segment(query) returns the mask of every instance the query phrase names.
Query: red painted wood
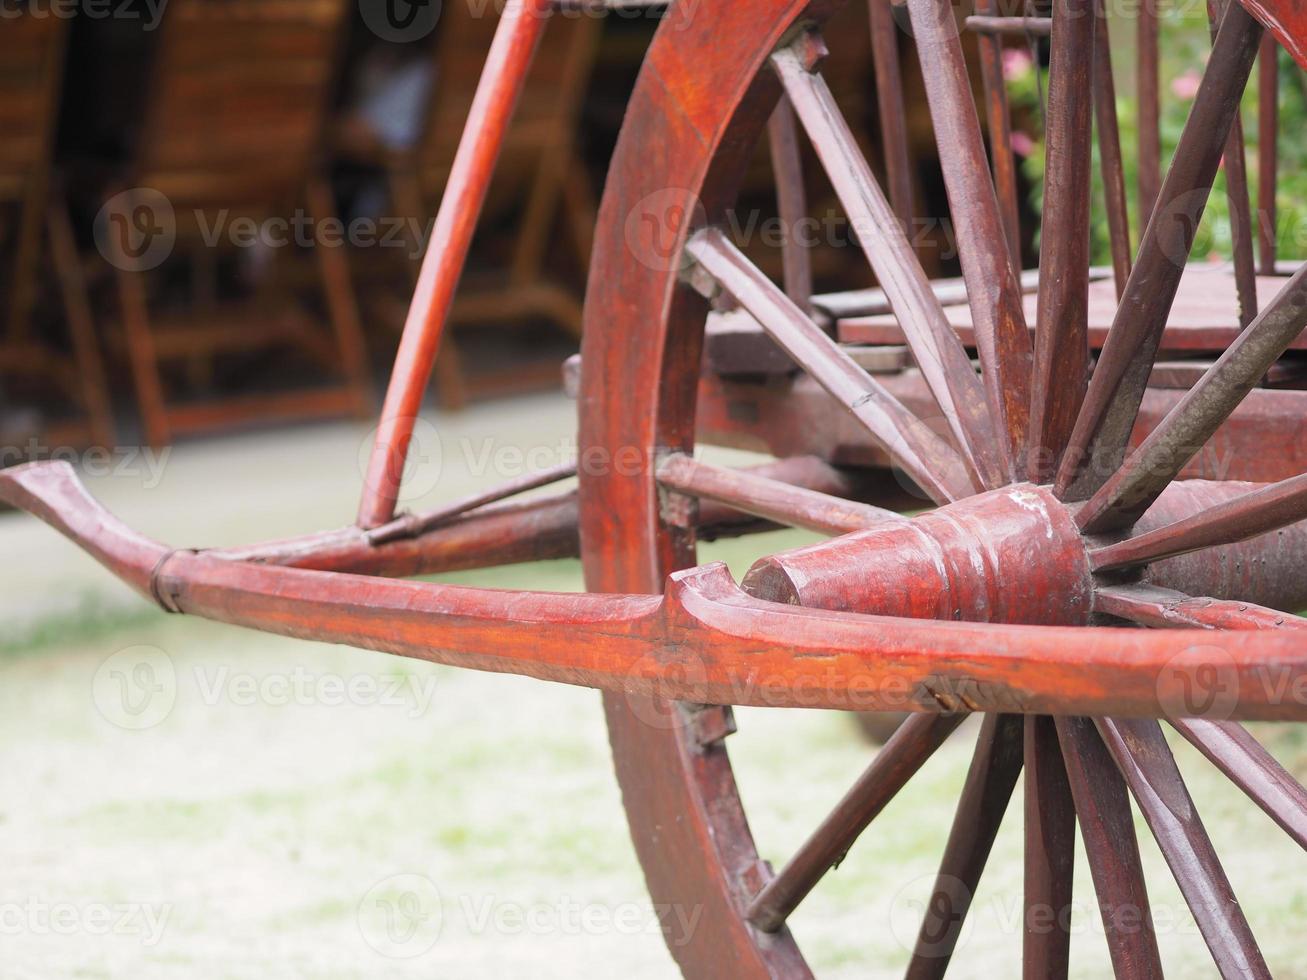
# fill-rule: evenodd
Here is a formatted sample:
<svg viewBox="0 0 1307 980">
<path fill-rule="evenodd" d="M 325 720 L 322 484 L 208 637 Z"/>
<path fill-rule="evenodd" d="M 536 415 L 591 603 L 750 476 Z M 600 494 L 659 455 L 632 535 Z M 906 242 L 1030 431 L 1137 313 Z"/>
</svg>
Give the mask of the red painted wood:
<svg viewBox="0 0 1307 980">
<path fill-rule="evenodd" d="M 1214 508 L 1090 551 L 1090 559 L 1096 573 L 1164 559 L 1204 549 L 1243 541 L 1307 519 L 1307 474 L 1261 488 L 1233 498 Z"/>
<path fill-rule="evenodd" d="M 1105 0 L 1097 0 L 1095 7 L 1096 24 L 1094 41 L 1093 96 L 1105 206 L 1107 214 L 1113 270 L 1113 282 L 1118 300 L 1123 293 L 1132 265 L 1127 192 L 1117 113 L 1115 83 L 1112 66 L 1110 29 L 1105 10 Z"/>
<path fill-rule="evenodd" d="M 505 6 L 469 112 L 468 123 L 454 159 L 411 304 L 366 475 L 358 519 L 359 525 L 368 529 L 393 518 L 410 441 L 455 292 L 504 136 L 554 0 L 513 0 Z"/>
<path fill-rule="evenodd" d="M 1024 719 L 1013 715 L 986 715 L 959 801 L 934 887 L 905 976 L 909 980 L 938 980 L 945 976 L 976 890 L 1022 767 Z"/>
<path fill-rule="evenodd" d="M 1098 900 L 1115 977 L 1161 979 L 1163 974 L 1126 785 L 1090 718 L 1057 718 L 1056 724 L 1083 841 Z"/>
<path fill-rule="evenodd" d="M 1299 0 L 1240 0 L 1244 7 L 1273 33 L 1276 38 L 1290 53 L 1302 68 L 1307 69 L 1307 7 Z"/>
<path fill-rule="evenodd" d="M 1123 456 L 1166 322 L 1227 137 L 1260 42 L 1261 27 L 1233 4 L 1223 22 L 1152 217 L 1146 228 L 1129 282 L 1096 368 L 1057 475 L 1056 489 L 1063 499 L 1085 499 L 1108 477 L 1109 467 Z"/>
<path fill-rule="evenodd" d="M 1307 790 L 1271 756 L 1256 738 L 1245 728 L 1237 723 L 1203 719 L 1171 719 L 1172 726 L 1202 753 L 1274 820 L 1301 847 L 1307 850 Z"/>
<path fill-rule="evenodd" d="M 1053 718 L 1033 716 L 1025 718 L 1024 749 L 1024 804 L 1025 848 L 1023 978 L 1066 978 L 1069 965 L 1076 826 L 1075 807 Z"/>
<path fill-rule="evenodd" d="M 1189 263 L 1182 274 L 1180 287 L 1168 318 L 1159 349 L 1164 352 L 1221 352 L 1241 333 L 1234 278 L 1229 266 Z M 857 344 L 903 344 L 904 337 L 895 318 L 882 313 L 846 313 L 840 310 L 836 336 L 843 342 Z M 1092 349 L 1101 350 L 1105 343 L 1118 305 L 1114 283 L 1110 277 L 1098 276 L 1089 285 L 1089 342 Z M 976 342 L 970 309 L 956 297 L 949 295 L 944 312 L 965 345 L 974 346 Z M 1259 275 L 1257 282 L 1260 306 L 1268 304 L 1285 284 L 1284 275 Z M 1037 312 L 1035 296 L 1028 293 L 1024 299 L 1027 323 L 1035 323 Z M 1290 350 L 1307 350 L 1307 334 L 1299 334 L 1290 344 Z"/>
<path fill-rule="evenodd" d="M 994 427 L 1005 436 L 1006 471 L 1013 476 L 1022 471 L 1030 422 L 1031 346 L 1022 307 L 1021 291 L 1012 252 L 1008 246 L 997 193 L 988 171 L 982 134 L 952 5 L 944 0 L 909 0 L 907 5 L 923 70 L 922 74 L 949 201 L 949 209 L 971 309 L 989 415 Z"/>
<path fill-rule="evenodd" d="M 1097 727 L 1139 806 L 1185 898 L 1223 978 L 1270 978 L 1270 973 L 1184 783 L 1159 724 L 1154 720 L 1096 719 Z"/>
<path fill-rule="evenodd" d="M 811 260 L 806 245 L 797 238 L 797 230 L 808 215 L 800 150 L 793 110 L 787 99 L 781 98 L 768 122 L 768 135 L 771 164 L 776 183 L 778 211 L 784 234 L 783 247 L 783 268 L 785 292 L 801 309 L 808 310 L 813 290 Z"/>
<path fill-rule="evenodd" d="M 966 352 L 951 329 L 906 236 L 823 79 L 808 61 L 809 50 L 820 41 L 802 37 L 798 42 L 773 54 L 771 61 L 854 228 L 866 258 L 899 318 L 913 354 L 959 447 L 978 470 L 987 488 L 1006 484 L 1009 472 L 1003 461 L 981 382 L 972 369 Z"/>
<path fill-rule="evenodd" d="M 887 612 L 916 619 L 981 622 L 1087 624 L 1093 585 L 1084 547 L 1070 514 L 1046 488 L 1022 485 L 973 497 L 945 509 L 761 559 L 743 580 L 743 588 L 760 598 L 824 609 Z M 1033 578 L 1024 569 L 1039 569 Z"/>
<path fill-rule="evenodd" d="M 1090 191 L 1095 15 L 1095 0 L 1054 0 L 1047 116 L 1047 160 L 1044 189 L 1034 375 L 1032 391 L 1030 451 L 1025 473 L 1033 482 L 1047 482 L 1058 467 L 1084 399 L 1089 374 L 1088 307 Z"/>
<path fill-rule="evenodd" d="M 1307 266 L 1292 276 L 1253 324 L 1234 340 L 1200 382 L 1183 395 L 1178 404 L 1150 433 L 1138 450 L 1114 473 L 1107 477 L 1078 515 L 1078 523 L 1090 533 L 1128 526 L 1143 512 L 1240 404 L 1307 324 Z"/>
<path fill-rule="evenodd" d="M 856 420 L 814 382 L 805 376 L 758 379 L 724 378 L 707 374 L 701 381 L 698 415 L 699 438 L 703 442 L 785 456 L 814 454 L 842 465 L 890 467 L 891 461 Z M 1307 441 L 1297 424 L 1307 413 L 1307 391 L 1254 388 L 1202 449 L 1179 472 L 1182 479 L 1233 480 L 1268 482 L 1289 478 L 1307 470 Z M 1185 395 L 1185 390 L 1152 388 L 1146 391 L 1132 441 L 1136 446 Z M 934 402 L 918 374 L 910 371 L 876 376 L 886 389 L 913 412 L 930 411 Z M 928 499 L 918 491 L 919 502 Z"/>
<path fill-rule="evenodd" d="M 841 534 L 887 522 L 898 523 L 905 519 L 895 512 L 839 498 L 758 475 L 703 463 L 683 454 L 671 454 L 657 464 L 657 478 L 662 487 L 705 500 L 714 500 L 740 511 L 783 525 L 806 528 L 824 533 Z"/>
<path fill-rule="evenodd" d="M 965 442 L 960 444 L 966 462 L 944 441 L 888 394 L 880 383 L 865 372 L 798 307 L 739 251 L 718 228 L 708 228 L 696 234 L 686 245 L 687 254 L 759 322 L 777 344 L 855 416 L 904 469 L 937 503 L 961 498 L 980 488 L 972 477 L 980 463 Z"/>
<path fill-rule="evenodd" d="M 1197 642 L 1226 656 L 1237 718 L 1305 719 L 1307 707 L 1285 702 L 1265 680 L 1265 664 L 1275 663 L 1287 685 L 1307 675 L 1307 654 L 1290 633 L 1115 630 L 1108 645 L 1093 631 L 908 619 L 831 612 L 765 602 L 743 594 L 720 564 L 671 575 L 664 596 L 516 592 L 392 580 L 252 564 L 166 548 L 133 534 L 84 494 L 67 464 L 31 464 L 0 472 L 0 500 L 42 515 L 144 595 L 175 611 L 305 639 L 319 639 L 476 669 L 512 672 L 639 697 L 656 693 L 697 703 L 882 710 L 1017 711 L 1029 713 L 1157 716 L 1181 700 L 1182 676 L 1167 666 Z"/>
<path fill-rule="evenodd" d="M 1157 628 L 1199 628 L 1228 630 L 1307 629 L 1307 620 L 1291 614 L 1241 601 L 1197 597 L 1144 583 L 1126 585 L 1104 586 L 1097 589 L 1094 598 L 1094 611 L 1141 625 Z"/>
<path fill-rule="evenodd" d="M 875 759 L 818 827 L 776 876 L 767 883 L 749 905 L 747 916 L 752 925 L 766 932 L 775 932 L 828 872 L 842 862 L 855 841 L 966 717 L 964 712 L 951 715 L 915 716 L 904 722 L 878 752 Z"/>
</svg>

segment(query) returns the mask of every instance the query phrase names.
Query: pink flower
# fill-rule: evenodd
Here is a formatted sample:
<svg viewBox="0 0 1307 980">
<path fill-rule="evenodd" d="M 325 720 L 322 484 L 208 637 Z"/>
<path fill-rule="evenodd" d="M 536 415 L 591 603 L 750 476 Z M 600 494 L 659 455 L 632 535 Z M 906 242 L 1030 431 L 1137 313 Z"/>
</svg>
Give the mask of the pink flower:
<svg viewBox="0 0 1307 980">
<path fill-rule="evenodd" d="M 1024 157 L 1029 157 L 1035 152 L 1036 145 L 1031 136 L 1023 131 L 1019 130 L 1014 130 L 1011 134 L 1010 143 L 1012 150 L 1018 155 Z"/>
<path fill-rule="evenodd" d="M 1188 101 L 1194 98 L 1199 88 L 1201 81 L 1201 74 L 1195 69 L 1191 68 L 1174 79 L 1171 84 L 1170 88 L 1173 95 L 1182 100 Z"/>
<path fill-rule="evenodd" d="M 1002 53 L 1002 72 L 1005 80 L 1012 81 L 1022 78 L 1030 72 L 1033 63 L 1029 52 L 1020 48 L 1005 48 Z"/>
</svg>

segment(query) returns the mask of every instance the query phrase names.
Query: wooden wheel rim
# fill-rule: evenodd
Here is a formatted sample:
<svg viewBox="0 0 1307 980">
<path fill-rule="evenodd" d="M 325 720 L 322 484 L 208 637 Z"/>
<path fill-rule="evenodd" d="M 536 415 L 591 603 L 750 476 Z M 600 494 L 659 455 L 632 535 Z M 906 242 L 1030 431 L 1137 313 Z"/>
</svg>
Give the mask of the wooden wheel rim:
<svg viewBox="0 0 1307 980">
<path fill-rule="evenodd" d="M 657 453 L 690 453 L 705 304 L 682 285 L 679 258 L 691 231 L 724 212 L 781 88 L 764 63 L 798 26 L 818 25 L 836 5 L 762 0 L 758 3 L 715 5 L 662 30 L 650 50 L 628 110 L 601 207 L 586 305 L 580 421 L 582 451 L 632 452 L 647 460 Z M 633 836 L 655 904 L 702 911 L 701 929 L 670 949 L 687 976 L 802 976 L 810 973 L 787 928 L 765 934 L 747 923 L 750 901 L 770 875 L 757 856 L 725 749 L 717 739 L 705 743 L 691 721 L 693 706 L 668 707 L 607 693 L 605 707 L 616 767 Z M 614 467 L 581 469 L 581 537 L 587 584 L 592 590 L 660 592 L 665 574 L 694 564 L 693 540 L 661 520 L 659 492 L 651 464 L 623 473 Z M 1100 722 L 1099 733 L 1059 719 L 1057 728 L 1026 724 L 1024 746 L 1031 778 L 1066 806 L 1041 823 L 1026 803 L 1037 834 L 1065 834 L 1072 789 L 1100 843 L 1125 832 L 1119 821 L 1125 785 L 1101 813 L 1084 798 L 1088 770 L 1072 771 L 1071 785 L 1047 764 L 1049 744 L 1075 745 L 1094 766 L 1108 758 L 1100 737 L 1119 758 L 1130 723 Z M 1000 723 L 986 728 L 993 746 L 1016 737 Z M 1128 861 L 1121 873 L 1126 890 L 1143 882 Z M 1055 899 L 1061 886 L 1048 877 L 1032 886 Z M 649 725 L 650 716 L 668 710 L 683 723 Z M 1050 876 L 1058 859 L 1044 854 L 1043 871 Z M 1124 943 L 1112 955 L 1131 955 Z M 1136 737 L 1151 738 L 1147 725 Z"/>
<path fill-rule="evenodd" d="M 657 258 L 679 255 L 697 207 L 710 209 L 733 199 L 735 182 L 779 94 L 779 85 L 761 70 L 768 54 L 797 20 L 825 18 L 832 6 L 785 0 L 766 0 L 758 4 L 714 4 L 677 26 L 665 25 L 648 53 L 630 103 L 601 204 L 586 302 L 579 437 L 582 448 L 661 447 L 691 450 L 703 311 L 701 302 L 679 287 L 679 269 Z M 698 929 L 682 945 L 668 945 L 686 976 L 804 976 L 810 973 L 787 929 L 769 936 L 749 926 L 742 915 L 758 859 L 724 746 L 700 747 L 686 725 L 651 726 L 647 721 L 667 707 L 607 693 L 604 704 L 616 770 L 635 844 L 655 906 L 702 911 Z M 658 493 L 649 467 L 635 474 L 585 472 L 581 480 L 581 540 L 587 587 L 599 591 L 660 593 L 666 573 L 693 564 L 693 552 L 658 520 Z M 641 208 L 650 204 L 670 247 L 634 256 L 626 217 Z M 657 381 L 676 372 L 690 383 L 666 388 Z M 715 50 L 716 55 L 694 69 L 694 51 Z M 742 103 L 750 107 L 732 120 L 720 108 Z M 624 329 L 613 329 L 611 316 L 619 311 Z M 638 366 L 639 380 L 631 384 L 631 366 Z M 683 88 L 694 78 L 698 93 Z"/>
</svg>

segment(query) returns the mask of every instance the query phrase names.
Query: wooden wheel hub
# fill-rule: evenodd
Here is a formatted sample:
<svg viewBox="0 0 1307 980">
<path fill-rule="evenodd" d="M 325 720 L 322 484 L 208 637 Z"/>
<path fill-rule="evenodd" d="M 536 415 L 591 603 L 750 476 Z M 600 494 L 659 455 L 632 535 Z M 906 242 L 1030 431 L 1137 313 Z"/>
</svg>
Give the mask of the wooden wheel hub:
<svg viewBox="0 0 1307 980">
<path fill-rule="evenodd" d="M 1085 625 L 1092 607 L 1093 577 L 1086 546 L 1071 509 L 1044 487 L 1020 484 L 965 499 L 916 518 L 895 522 L 763 559 L 753 566 L 743 583 L 746 590 L 763 599 L 813 607 L 914 618 L 1056 625 Z"/>
</svg>

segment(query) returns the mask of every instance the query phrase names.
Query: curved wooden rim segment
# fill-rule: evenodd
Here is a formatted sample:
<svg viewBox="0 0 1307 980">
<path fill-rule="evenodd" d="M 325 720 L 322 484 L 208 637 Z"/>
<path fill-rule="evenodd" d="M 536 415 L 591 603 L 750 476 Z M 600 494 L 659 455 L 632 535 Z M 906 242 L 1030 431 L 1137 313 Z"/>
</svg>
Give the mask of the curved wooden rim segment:
<svg viewBox="0 0 1307 980">
<path fill-rule="evenodd" d="M 1277 40 L 1287 49 L 1302 68 L 1307 69 L 1307 6 L 1299 0 L 1240 0 L 1241 4 L 1274 35 Z"/>
</svg>

